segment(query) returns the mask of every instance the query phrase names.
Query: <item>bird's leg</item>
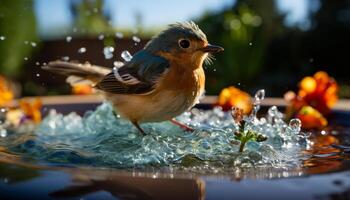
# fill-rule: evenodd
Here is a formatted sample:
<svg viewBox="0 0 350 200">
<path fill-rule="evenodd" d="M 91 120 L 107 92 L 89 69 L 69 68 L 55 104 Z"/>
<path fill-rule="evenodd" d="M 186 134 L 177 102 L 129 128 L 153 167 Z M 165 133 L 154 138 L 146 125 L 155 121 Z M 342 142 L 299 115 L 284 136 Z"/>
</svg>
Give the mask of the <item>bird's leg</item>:
<svg viewBox="0 0 350 200">
<path fill-rule="evenodd" d="M 188 126 L 187 125 L 180 122 L 174 119 L 172 119 L 169 121 L 176 125 L 185 130 L 186 131 L 193 132 L 194 130 L 194 129 Z"/>
<path fill-rule="evenodd" d="M 141 132 L 143 136 L 147 135 L 137 122 L 132 122 L 133 125 Z"/>
</svg>

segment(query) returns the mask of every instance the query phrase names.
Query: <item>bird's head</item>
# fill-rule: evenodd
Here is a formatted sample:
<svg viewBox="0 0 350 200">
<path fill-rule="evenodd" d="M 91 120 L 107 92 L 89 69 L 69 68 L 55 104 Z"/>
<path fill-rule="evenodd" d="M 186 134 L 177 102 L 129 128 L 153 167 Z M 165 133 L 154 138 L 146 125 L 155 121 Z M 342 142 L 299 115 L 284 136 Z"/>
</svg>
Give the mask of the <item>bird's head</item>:
<svg viewBox="0 0 350 200">
<path fill-rule="evenodd" d="M 211 62 L 211 54 L 225 50 L 222 47 L 209 44 L 207 40 L 206 36 L 198 26 L 193 22 L 185 22 L 183 23 L 178 23 L 169 25 L 169 28 L 163 31 L 159 34 L 151 39 L 145 47 L 145 51 L 146 50 L 164 57 L 179 64 L 179 66 L 182 66 L 194 69 L 202 66 L 204 61 Z"/>
</svg>

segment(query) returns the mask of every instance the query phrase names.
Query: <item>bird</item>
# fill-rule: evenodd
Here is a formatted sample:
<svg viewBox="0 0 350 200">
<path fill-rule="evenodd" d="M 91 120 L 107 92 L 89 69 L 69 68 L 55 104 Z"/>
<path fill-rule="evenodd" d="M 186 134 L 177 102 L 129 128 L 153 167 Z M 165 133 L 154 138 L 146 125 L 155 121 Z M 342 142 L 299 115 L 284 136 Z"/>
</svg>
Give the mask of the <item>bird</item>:
<svg viewBox="0 0 350 200">
<path fill-rule="evenodd" d="M 82 81 L 89 80 L 97 90 L 101 91 L 105 98 L 112 103 L 115 110 L 122 117 L 128 120 L 144 135 L 147 135 L 140 125 L 142 123 L 153 122 L 170 121 L 179 126 L 187 130 L 192 130 L 192 128 L 173 119 L 188 110 L 197 103 L 204 92 L 205 88 L 205 75 L 203 67 L 205 62 L 212 62 L 213 54 L 224 50 L 223 48 L 209 43 L 206 36 L 199 26 L 192 21 L 189 22 L 179 22 L 168 25 L 168 27 L 157 35 L 151 38 L 144 48 L 133 55 L 132 59 L 113 69 L 89 64 L 80 64 L 62 61 L 53 61 L 41 67 L 42 69 L 68 76 L 67 81 L 72 84 Z"/>
</svg>

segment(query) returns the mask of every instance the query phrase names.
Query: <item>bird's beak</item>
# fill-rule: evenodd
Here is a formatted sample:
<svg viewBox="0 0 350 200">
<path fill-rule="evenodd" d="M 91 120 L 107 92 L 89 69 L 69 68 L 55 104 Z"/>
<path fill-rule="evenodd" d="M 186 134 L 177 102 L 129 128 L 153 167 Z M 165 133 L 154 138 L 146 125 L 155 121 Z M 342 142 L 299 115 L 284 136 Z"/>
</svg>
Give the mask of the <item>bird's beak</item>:
<svg viewBox="0 0 350 200">
<path fill-rule="evenodd" d="M 225 50 L 223 49 L 225 48 L 223 48 L 219 46 L 208 44 L 208 45 L 200 49 L 201 51 L 211 53 L 217 53 Z"/>
</svg>

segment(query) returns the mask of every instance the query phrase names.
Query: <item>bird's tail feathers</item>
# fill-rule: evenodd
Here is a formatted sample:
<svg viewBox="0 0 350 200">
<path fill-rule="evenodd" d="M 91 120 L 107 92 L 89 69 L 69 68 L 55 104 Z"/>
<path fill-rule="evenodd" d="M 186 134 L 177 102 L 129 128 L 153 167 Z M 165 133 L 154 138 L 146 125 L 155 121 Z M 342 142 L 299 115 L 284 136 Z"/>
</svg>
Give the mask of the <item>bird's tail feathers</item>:
<svg viewBox="0 0 350 200">
<path fill-rule="evenodd" d="M 83 84 L 81 83 L 94 85 L 98 82 L 103 79 L 104 76 L 111 72 L 111 69 L 104 67 L 93 65 L 89 63 L 84 63 L 86 64 L 68 62 L 60 61 L 53 61 L 41 67 L 43 68 L 41 69 L 46 70 L 55 73 L 67 76 L 67 80 L 66 78 L 67 83 L 72 84 L 70 85 Z"/>
</svg>

